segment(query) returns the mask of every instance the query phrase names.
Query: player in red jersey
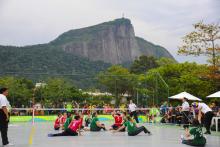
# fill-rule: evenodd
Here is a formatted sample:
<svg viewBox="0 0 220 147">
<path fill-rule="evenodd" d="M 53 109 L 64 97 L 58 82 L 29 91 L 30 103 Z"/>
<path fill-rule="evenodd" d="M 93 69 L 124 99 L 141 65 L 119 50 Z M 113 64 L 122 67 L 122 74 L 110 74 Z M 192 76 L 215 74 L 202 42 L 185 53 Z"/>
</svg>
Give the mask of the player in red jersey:
<svg viewBox="0 0 220 147">
<path fill-rule="evenodd" d="M 64 125 L 66 121 L 67 117 L 67 113 L 65 111 L 60 119 L 60 125 L 64 131 Z"/>
<path fill-rule="evenodd" d="M 80 123 L 80 118 L 77 114 L 74 118 L 74 120 L 69 124 L 68 129 L 62 132 L 63 133 L 53 134 L 48 134 L 48 137 L 63 136 L 76 136 L 81 135 L 80 133 L 80 129 L 81 125 L 80 127 L 81 121 Z"/>
<path fill-rule="evenodd" d="M 54 128 L 55 130 L 59 130 L 61 126 L 60 123 L 61 125 L 60 121 L 61 122 L 62 113 L 58 113 L 58 116 L 54 123 Z"/>
<path fill-rule="evenodd" d="M 114 112 L 116 111 L 112 112 L 112 116 L 114 117 L 115 123 L 111 126 L 110 130 L 116 130 L 122 126 L 123 124 L 123 118 L 120 113 L 120 111 Z M 126 130 L 121 130 L 124 131 Z"/>
</svg>

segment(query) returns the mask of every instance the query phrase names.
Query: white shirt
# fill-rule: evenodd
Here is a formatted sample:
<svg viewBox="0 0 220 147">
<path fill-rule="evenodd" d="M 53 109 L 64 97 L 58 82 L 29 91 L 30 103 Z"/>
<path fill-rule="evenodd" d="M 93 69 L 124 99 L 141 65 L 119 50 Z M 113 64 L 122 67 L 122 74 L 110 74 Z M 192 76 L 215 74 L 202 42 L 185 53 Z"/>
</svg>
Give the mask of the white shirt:
<svg viewBox="0 0 220 147">
<path fill-rule="evenodd" d="M 129 110 L 132 112 L 136 111 L 136 106 L 133 102 L 132 104 L 129 104 Z"/>
<path fill-rule="evenodd" d="M 198 109 L 201 109 L 201 112 L 205 114 L 206 113 L 210 111 L 212 111 L 210 107 L 209 109 L 209 106 L 204 103 L 198 103 Z"/>
<path fill-rule="evenodd" d="M 182 105 L 182 111 L 189 111 L 189 107 L 190 109 L 189 104 L 186 100 Z"/>
<path fill-rule="evenodd" d="M 8 109 L 10 106 L 9 101 L 7 99 L 5 95 L 1 94 L 0 95 L 0 108 L 1 110 L 3 106 L 6 106 Z"/>
</svg>

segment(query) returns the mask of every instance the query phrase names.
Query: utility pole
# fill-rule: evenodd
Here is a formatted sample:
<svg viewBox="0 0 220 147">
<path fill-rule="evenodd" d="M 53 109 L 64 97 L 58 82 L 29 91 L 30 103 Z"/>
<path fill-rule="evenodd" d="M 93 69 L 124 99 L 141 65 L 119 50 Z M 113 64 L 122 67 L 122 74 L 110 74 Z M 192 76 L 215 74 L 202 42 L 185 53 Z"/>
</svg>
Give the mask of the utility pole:
<svg viewBox="0 0 220 147">
<path fill-rule="evenodd" d="M 115 107 L 117 105 L 118 101 L 117 86 L 117 79 L 115 77 Z"/>
</svg>

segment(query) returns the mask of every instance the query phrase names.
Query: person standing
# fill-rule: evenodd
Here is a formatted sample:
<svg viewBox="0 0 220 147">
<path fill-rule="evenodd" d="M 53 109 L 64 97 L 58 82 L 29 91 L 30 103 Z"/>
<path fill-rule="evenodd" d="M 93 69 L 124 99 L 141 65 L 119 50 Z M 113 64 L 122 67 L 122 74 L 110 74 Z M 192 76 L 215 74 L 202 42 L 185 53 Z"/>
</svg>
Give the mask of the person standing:
<svg viewBox="0 0 220 147">
<path fill-rule="evenodd" d="M 195 108 L 193 109 L 198 108 L 199 112 L 198 117 L 199 122 L 201 125 L 202 112 L 204 115 L 204 125 L 206 129 L 206 132 L 203 134 L 211 134 L 210 128 L 212 119 L 214 115 L 214 114 L 209 106 L 204 103 L 194 103 L 191 105 Z"/>
<path fill-rule="evenodd" d="M 14 144 L 9 144 L 7 133 L 8 131 L 9 115 L 8 109 L 10 106 L 9 101 L 7 99 L 8 93 L 8 89 L 6 88 L 1 88 L 0 91 L 0 129 L 2 138 L 2 142 L 3 146 L 8 145 L 12 145 Z"/>
<path fill-rule="evenodd" d="M 132 118 L 133 116 L 136 121 L 136 123 L 140 123 L 139 122 L 136 109 L 137 107 L 133 102 L 131 99 L 130 102 L 129 107 L 130 115 Z"/>
<path fill-rule="evenodd" d="M 187 98 L 184 97 L 182 100 L 183 104 L 182 102 L 182 121 L 183 127 L 184 129 L 188 129 L 189 127 L 189 111 L 190 107 L 188 101 L 187 103 Z"/>
</svg>

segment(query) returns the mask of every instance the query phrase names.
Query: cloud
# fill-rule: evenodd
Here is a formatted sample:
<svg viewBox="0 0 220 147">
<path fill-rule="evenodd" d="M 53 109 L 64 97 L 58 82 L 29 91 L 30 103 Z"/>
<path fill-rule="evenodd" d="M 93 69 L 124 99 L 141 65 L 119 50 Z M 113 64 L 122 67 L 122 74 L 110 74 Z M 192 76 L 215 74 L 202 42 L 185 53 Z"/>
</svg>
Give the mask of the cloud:
<svg viewBox="0 0 220 147">
<path fill-rule="evenodd" d="M 202 20 L 206 22 L 213 22 L 220 21 L 219 11 L 220 4 L 219 0 L 185 0 L 183 1 L 171 0 L 94 0 L 41 0 L 0 0 L 0 44 L 7 45 L 28 45 L 48 42 L 54 39 L 62 33 L 71 29 L 75 29 L 93 25 L 106 21 L 112 20 L 116 18 L 122 17 L 123 12 L 126 17 L 130 18 L 134 26 L 136 35 L 157 44 L 164 46 L 181 62 L 183 58 L 176 56 L 177 46 L 181 44 L 181 38 L 187 33 L 192 30 L 192 24 Z"/>
</svg>

